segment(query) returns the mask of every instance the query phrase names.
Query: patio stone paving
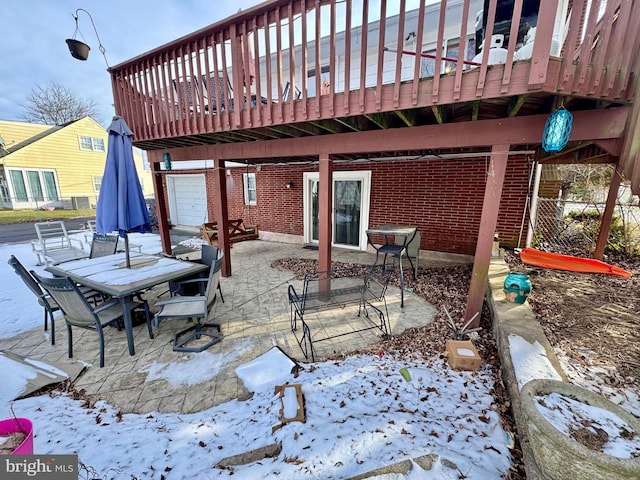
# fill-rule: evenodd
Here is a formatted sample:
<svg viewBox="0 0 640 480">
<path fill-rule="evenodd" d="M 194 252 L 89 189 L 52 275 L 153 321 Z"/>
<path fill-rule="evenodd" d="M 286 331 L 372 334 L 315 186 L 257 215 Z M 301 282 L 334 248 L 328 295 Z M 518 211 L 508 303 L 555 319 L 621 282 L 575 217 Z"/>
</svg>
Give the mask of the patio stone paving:
<svg viewBox="0 0 640 480">
<path fill-rule="evenodd" d="M 294 278 L 292 272 L 275 270 L 269 266 L 278 258 L 317 258 L 317 251 L 305 249 L 297 245 L 258 240 L 233 244 L 232 250 L 232 276 L 222 278 L 221 285 L 225 303 L 217 302 L 214 314 L 215 322 L 220 323 L 224 339 L 201 354 L 174 352 L 172 348 L 174 334 L 189 324 L 183 319 L 164 320 L 154 331 L 155 339 L 149 339 L 145 324 L 134 327 L 135 355 L 129 356 L 124 331 L 109 327 L 105 331 L 105 367 L 100 369 L 98 338 L 96 332 L 73 328 L 74 359 L 67 359 L 67 328 L 61 318 L 56 319 L 56 345 L 52 346 L 41 327 L 8 339 L 0 339 L 0 350 L 8 350 L 21 355 L 54 364 L 63 370 L 75 361 L 88 366 L 75 381 L 76 387 L 94 399 L 106 401 L 120 408 L 123 413 L 173 412 L 192 413 L 237 398 L 242 399 L 249 394 L 234 372 L 236 367 L 264 353 L 275 345 L 305 366 L 306 361 L 290 328 L 287 288 L 290 283 L 297 289 L 302 287 L 302 281 Z M 405 308 L 400 309 L 400 293 L 397 287 L 391 285 L 387 291 L 389 321 L 393 336 L 409 328 L 425 325 L 432 321 L 435 309 L 412 292 L 405 292 Z M 322 361 L 379 341 L 379 330 L 374 329 L 315 343 L 316 361 Z M 357 317 L 358 306 L 322 312 L 306 318 L 310 324 L 321 323 L 325 333 L 362 328 L 366 319 Z M 166 366 L 170 364 L 183 366 L 178 371 L 186 381 L 174 386 L 165 378 L 149 380 L 149 368 Z M 334 248 L 331 255 L 334 261 L 372 264 L 374 254 Z M 192 372 L 194 356 L 207 354 L 212 360 L 207 372 Z M 168 297 L 166 284 L 144 293 L 154 311 L 155 300 Z M 197 373 L 207 380 L 189 382 Z M 430 262 L 421 258 L 422 267 Z"/>
</svg>

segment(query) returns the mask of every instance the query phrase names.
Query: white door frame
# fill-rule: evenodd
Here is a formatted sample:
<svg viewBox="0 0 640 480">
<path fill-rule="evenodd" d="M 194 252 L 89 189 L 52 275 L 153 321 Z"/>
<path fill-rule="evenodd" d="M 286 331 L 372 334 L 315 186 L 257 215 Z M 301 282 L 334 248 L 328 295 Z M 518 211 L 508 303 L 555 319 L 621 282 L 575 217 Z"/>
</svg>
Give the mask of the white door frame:
<svg viewBox="0 0 640 480">
<path fill-rule="evenodd" d="M 367 250 L 367 238 L 366 231 L 369 225 L 370 200 L 371 184 L 371 170 L 364 170 L 360 171 L 333 171 L 333 182 L 340 181 L 356 181 L 358 180 L 362 182 L 360 219 L 359 246 L 352 246 L 340 244 L 339 247 L 344 248 L 365 251 Z M 304 244 L 317 244 L 318 241 L 312 239 L 312 216 L 311 181 L 319 181 L 319 172 L 303 172 L 303 206 Z M 334 199 L 332 199 L 331 213 L 332 225 L 332 246 L 334 246 L 333 238 L 334 206 Z M 331 192 L 335 192 L 334 187 Z"/>
</svg>

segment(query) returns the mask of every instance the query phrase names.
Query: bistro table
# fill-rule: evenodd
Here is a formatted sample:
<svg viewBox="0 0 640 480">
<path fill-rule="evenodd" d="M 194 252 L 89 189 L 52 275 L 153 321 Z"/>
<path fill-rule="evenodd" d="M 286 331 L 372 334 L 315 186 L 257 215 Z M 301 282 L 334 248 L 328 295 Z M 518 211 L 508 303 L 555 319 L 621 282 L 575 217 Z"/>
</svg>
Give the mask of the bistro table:
<svg viewBox="0 0 640 480">
<path fill-rule="evenodd" d="M 390 254 L 394 256 L 398 256 L 399 261 L 400 281 L 401 303 L 401 308 L 404 308 L 404 290 L 403 269 L 402 256 L 408 246 L 413 241 L 418 227 L 394 224 L 384 224 L 367 230 L 368 243 L 376 250 L 376 257 L 372 267 L 376 266 L 379 260 L 380 253 L 384 255 L 383 259 L 383 263 L 386 267 L 387 256 Z M 384 243 L 377 245 L 373 243 L 372 236 L 382 236 L 384 239 Z M 411 266 L 414 280 L 416 277 L 416 268 L 410 256 L 406 254 Z"/>
<path fill-rule="evenodd" d="M 90 259 L 82 259 L 47 267 L 45 270 L 58 277 L 68 277 L 78 284 L 89 287 L 97 291 L 119 299 L 123 309 L 123 315 L 130 356 L 135 354 L 130 305 L 132 297 L 136 294 L 154 286 L 208 269 L 208 265 L 200 264 L 164 257 L 130 252 L 131 268 L 126 268 L 125 254 L 121 253 Z"/>
</svg>

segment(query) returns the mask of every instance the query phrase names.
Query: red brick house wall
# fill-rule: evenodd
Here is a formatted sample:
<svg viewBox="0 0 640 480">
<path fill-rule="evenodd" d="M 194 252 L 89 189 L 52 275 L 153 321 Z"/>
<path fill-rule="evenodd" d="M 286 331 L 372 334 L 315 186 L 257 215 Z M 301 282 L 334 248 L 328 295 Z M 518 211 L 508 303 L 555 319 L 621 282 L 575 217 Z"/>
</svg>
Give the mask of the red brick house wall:
<svg viewBox="0 0 640 480">
<path fill-rule="evenodd" d="M 471 159 L 441 159 L 340 163 L 334 164 L 334 171 L 349 170 L 372 170 L 369 226 L 385 223 L 418 225 L 422 233 L 421 249 L 474 255 L 476 245 L 489 160 L 483 157 Z M 229 219 L 241 218 L 248 224 L 258 224 L 261 231 L 303 236 L 303 172 L 318 172 L 317 162 L 301 165 L 263 165 L 258 172 L 255 166 L 250 166 L 248 172 L 256 174 L 257 206 L 244 205 L 243 176 L 247 169 L 238 167 L 229 169 L 232 175 L 226 176 Z M 524 158 L 511 157 L 508 161 L 496 231 L 500 233 L 501 245 L 515 248 L 518 241 L 527 194 L 529 167 Z M 213 171 L 206 173 L 209 221 L 216 221 Z M 292 189 L 285 188 L 288 182 L 294 183 Z M 526 237 L 526 228 L 521 236 Z"/>
</svg>

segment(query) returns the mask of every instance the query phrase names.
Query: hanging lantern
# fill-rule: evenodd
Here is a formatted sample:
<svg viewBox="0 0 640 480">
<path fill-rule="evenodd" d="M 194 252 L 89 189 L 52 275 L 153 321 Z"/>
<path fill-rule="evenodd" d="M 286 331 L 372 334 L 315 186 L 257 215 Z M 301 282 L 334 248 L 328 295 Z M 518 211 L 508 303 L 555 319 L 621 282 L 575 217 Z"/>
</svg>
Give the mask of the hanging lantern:
<svg viewBox="0 0 640 480">
<path fill-rule="evenodd" d="M 170 170 L 172 169 L 171 160 L 170 154 L 168 152 L 164 152 L 163 154 L 164 168 L 166 170 Z"/>
<path fill-rule="evenodd" d="M 542 140 L 542 147 L 547 152 L 557 152 L 563 149 L 568 142 L 572 126 L 572 122 L 573 116 L 563 105 L 548 117 L 545 124 Z"/>
</svg>

